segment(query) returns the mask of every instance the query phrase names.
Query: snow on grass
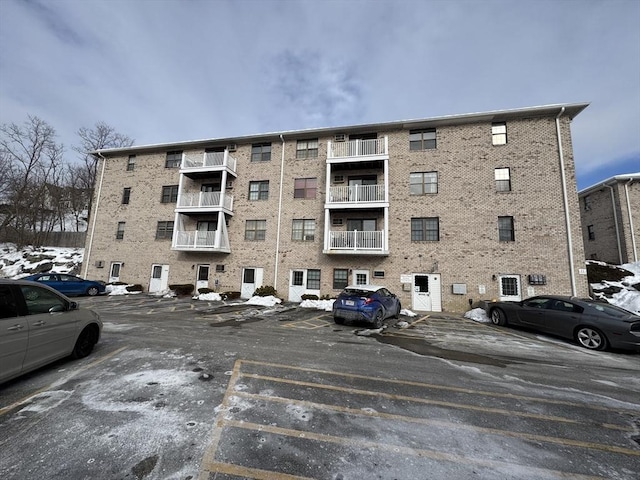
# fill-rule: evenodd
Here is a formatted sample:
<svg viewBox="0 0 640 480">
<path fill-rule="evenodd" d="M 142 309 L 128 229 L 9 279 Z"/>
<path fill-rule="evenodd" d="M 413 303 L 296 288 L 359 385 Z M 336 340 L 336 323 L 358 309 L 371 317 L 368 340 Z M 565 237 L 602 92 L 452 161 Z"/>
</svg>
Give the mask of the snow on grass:
<svg viewBox="0 0 640 480">
<path fill-rule="evenodd" d="M 191 298 L 195 299 L 193 300 L 212 301 L 222 301 L 222 297 L 217 293 L 213 292 L 208 292 L 210 293 L 199 294 Z"/>
<path fill-rule="evenodd" d="M 248 300 L 244 303 L 251 305 L 269 306 L 273 306 L 282 302 L 282 299 L 272 296 L 263 296 L 265 297 L 257 296 L 253 296 Z"/>
</svg>

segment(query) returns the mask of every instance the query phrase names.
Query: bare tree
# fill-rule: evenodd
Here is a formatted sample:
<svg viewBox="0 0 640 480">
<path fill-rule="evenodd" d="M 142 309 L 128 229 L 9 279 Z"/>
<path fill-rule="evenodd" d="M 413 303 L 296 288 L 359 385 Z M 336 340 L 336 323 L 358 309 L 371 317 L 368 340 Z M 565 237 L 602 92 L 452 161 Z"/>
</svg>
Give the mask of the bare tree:
<svg viewBox="0 0 640 480">
<path fill-rule="evenodd" d="M 3 180 L 0 186 L 0 195 L 3 216 L 0 220 L 0 229 L 13 233 L 12 237 L 19 246 L 34 242 L 36 229 L 49 221 L 44 216 L 44 208 L 51 200 L 47 190 L 47 185 L 56 178 L 62 164 L 63 146 L 55 142 L 55 129 L 38 117 L 29 116 L 22 126 L 13 123 L 0 125 L 0 168 Z"/>
<path fill-rule="evenodd" d="M 77 133 L 80 138 L 80 145 L 73 148 L 80 154 L 83 162 L 83 171 L 77 170 L 75 173 L 79 175 L 78 179 L 80 182 L 79 187 L 89 195 L 88 200 L 88 206 L 89 210 L 87 216 L 90 215 L 94 187 L 97 175 L 97 170 L 98 160 L 95 156 L 90 154 L 90 152 L 109 148 L 121 148 L 133 146 L 134 140 L 125 135 L 116 132 L 114 128 L 102 122 L 97 122 L 93 129 L 83 127 L 79 129 Z"/>
</svg>

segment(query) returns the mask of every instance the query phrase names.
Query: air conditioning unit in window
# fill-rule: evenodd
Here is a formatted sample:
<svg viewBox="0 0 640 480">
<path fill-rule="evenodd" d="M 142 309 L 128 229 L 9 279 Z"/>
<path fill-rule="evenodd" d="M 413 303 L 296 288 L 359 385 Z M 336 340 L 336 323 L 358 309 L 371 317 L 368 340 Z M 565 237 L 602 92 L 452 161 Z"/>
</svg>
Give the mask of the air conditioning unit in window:
<svg viewBox="0 0 640 480">
<path fill-rule="evenodd" d="M 230 180 L 226 182 L 226 188 L 228 189 L 232 189 L 233 187 L 233 182 L 234 181 Z"/>
<path fill-rule="evenodd" d="M 227 150 L 231 152 L 235 152 L 237 149 L 237 144 L 233 143 L 235 144 L 231 144 L 227 145 Z"/>
<path fill-rule="evenodd" d="M 303 238 L 304 241 L 314 241 L 314 236 L 312 235 L 304 235 Z"/>
<path fill-rule="evenodd" d="M 344 183 L 344 176 L 342 175 L 335 175 L 334 178 L 334 183 Z"/>
<path fill-rule="evenodd" d="M 342 134 L 344 133 L 340 134 L 335 134 L 334 137 L 334 141 L 337 142 L 345 142 L 346 140 L 346 134 Z"/>
</svg>

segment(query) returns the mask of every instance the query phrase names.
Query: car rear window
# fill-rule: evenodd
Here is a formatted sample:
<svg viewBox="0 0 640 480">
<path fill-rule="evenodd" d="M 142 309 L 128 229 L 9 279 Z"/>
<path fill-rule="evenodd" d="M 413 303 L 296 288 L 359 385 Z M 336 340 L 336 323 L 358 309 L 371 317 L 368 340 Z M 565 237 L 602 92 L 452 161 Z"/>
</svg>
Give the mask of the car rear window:
<svg viewBox="0 0 640 480">
<path fill-rule="evenodd" d="M 626 318 L 633 314 L 631 312 L 615 306 L 603 303 L 597 303 L 589 303 L 589 306 L 597 310 L 613 317 L 620 318 Z"/>
<path fill-rule="evenodd" d="M 353 296 L 368 297 L 374 293 L 374 292 L 368 290 L 352 289 L 345 289 L 343 293 L 346 295 Z"/>
</svg>

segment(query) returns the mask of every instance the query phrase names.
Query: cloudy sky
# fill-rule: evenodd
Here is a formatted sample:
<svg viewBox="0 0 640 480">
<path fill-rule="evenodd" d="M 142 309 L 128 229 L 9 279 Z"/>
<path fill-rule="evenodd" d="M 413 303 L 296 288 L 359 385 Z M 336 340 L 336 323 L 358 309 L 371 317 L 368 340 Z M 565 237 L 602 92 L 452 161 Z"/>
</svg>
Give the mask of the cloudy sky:
<svg viewBox="0 0 640 480">
<path fill-rule="evenodd" d="M 78 144 L 77 130 L 102 121 L 143 144 L 235 136 L 285 130 L 382 122 L 562 103 L 591 102 L 590 106 L 574 120 L 572 129 L 579 189 L 617 174 L 640 172 L 640 0 L 511 0 L 315 0 L 49 0 L 0 0 L 0 123 L 21 123 L 34 114 L 53 126 L 72 159 L 71 146 Z"/>
</svg>

